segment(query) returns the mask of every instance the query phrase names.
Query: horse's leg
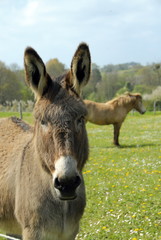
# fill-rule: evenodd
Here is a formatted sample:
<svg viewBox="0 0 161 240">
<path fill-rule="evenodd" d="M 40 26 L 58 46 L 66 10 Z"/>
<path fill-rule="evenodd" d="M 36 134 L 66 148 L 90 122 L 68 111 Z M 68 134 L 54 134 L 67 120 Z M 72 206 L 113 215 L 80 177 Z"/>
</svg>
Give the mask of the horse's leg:
<svg viewBox="0 0 161 240">
<path fill-rule="evenodd" d="M 114 142 L 113 140 L 114 145 L 119 146 L 120 146 L 119 141 L 119 136 L 120 130 L 122 123 L 121 121 L 121 123 L 117 123 L 113 124 L 114 128 Z"/>
</svg>

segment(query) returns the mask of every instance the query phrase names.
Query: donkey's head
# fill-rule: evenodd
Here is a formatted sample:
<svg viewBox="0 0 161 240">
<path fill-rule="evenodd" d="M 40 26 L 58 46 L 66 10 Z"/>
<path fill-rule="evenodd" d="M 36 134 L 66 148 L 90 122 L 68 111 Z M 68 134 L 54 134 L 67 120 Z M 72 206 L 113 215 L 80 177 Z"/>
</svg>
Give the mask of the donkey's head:
<svg viewBox="0 0 161 240">
<path fill-rule="evenodd" d="M 81 43 L 78 47 L 73 57 L 70 70 L 64 75 L 52 80 L 50 76 L 47 74 L 45 66 L 42 60 L 33 48 L 26 48 L 24 58 L 26 81 L 36 95 L 36 102 L 34 111 L 35 121 L 35 132 L 34 136 L 35 152 L 33 156 L 40 161 L 42 168 L 50 175 L 53 182 L 53 186 L 59 198 L 65 200 L 74 199 L 77 195 L 77 190 L 82 181 L 81 172 L 84 165 L 88 157 L 88 143 L 84 119 L 86 112 L 85 106 L 79 95 L 82 87 L 87 84 L 90 76 L 90 72 L 91 64 L 89 48 L 85 43 Z"/>
</svg>

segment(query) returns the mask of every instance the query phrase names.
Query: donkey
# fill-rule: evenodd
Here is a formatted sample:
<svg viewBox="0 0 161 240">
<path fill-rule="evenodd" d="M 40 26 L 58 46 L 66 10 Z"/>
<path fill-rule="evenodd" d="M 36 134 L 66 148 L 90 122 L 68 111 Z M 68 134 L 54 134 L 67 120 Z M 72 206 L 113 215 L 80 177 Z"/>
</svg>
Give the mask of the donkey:
<svg viewBox="0 0 161 240">
<path fill-rule="evenodd" d="M 113 124 L 114 130 L 114 139 L 113 141 L 115 146 L 120 146 L 119 141 L 119 137 L 120 129 L 124 120 L 129 112 L 133 109 L 137 110 L 140 114 L 144 114 L 146 110 L 145 109 L 142 103 L 142 96 L 138 93 L 127 93 L 125 94 L 105 103 L 99 103 L 88 100 L 84 100 L 85 103 L 88 111 L 88 113 L 86 117 L 86 120 L 92 123 L 100 125 L 106 125 Z"/>
<path fill-rule="evenodd" d="M 88 47 L 85 43 L 81 43 L 78 47 L 72 60 L 70 70 L 65 74 L 55 79 L 51 79 L 47 72 L 44 64 L 41 58 L 33 48 L 29 47 L 25 50 L 24 57 L 25 74 L 27 83 L 34 93 L 36 97 L 36 101 L 34 109 L 34 114 L 35 122 L 33 127 L 15 117 L 1 120 L 0 125 L 0 229 L 15 234 L 22 234 L 23 240 L 74 240 L 79 230 L 79 222 L 83 214 L 86 203 L 84 180 L 82 174 L 83 167 L 88 157 L 88 142 L 84 118 L 87 113 L 85 105 L 80 97 L 81 88 L 86 85 L 90 77 L 91 65 L 90 51 Z"/>
</svg>

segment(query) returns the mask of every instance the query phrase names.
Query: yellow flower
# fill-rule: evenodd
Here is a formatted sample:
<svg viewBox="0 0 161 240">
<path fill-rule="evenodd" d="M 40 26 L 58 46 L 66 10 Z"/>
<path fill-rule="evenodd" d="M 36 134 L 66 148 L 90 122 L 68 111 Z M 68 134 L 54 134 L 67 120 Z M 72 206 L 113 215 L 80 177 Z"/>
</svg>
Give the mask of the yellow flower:
<svg viewBox="0 0 161 240">
<path fill-rule="evenodd" d="M 146 189 L 142 188 L 144 189 L 140 189 L 140 191 L 146 191 Z"/>
<path fill-rule="evenodd" d="M 111 230 L 105 226 L 104 227 L 103 225 L 102 230 L 104 230 L 108 232 Z"/>
<path fill-rule="evenodd" d="M 137 240 L 137 238 L 132 238 L 132 240 Z"/>
<path fill-rule="evenodd" d="M 139 228 L 141 229 L 138 228 L 133 230 L 136 231 L 142 231 L 144 229 Z"/>
<path fill-rule="evenodd" d="M 83 174 L 90 173 L 92 171 L 90 170 L 83 172 Z"/>
</svg>

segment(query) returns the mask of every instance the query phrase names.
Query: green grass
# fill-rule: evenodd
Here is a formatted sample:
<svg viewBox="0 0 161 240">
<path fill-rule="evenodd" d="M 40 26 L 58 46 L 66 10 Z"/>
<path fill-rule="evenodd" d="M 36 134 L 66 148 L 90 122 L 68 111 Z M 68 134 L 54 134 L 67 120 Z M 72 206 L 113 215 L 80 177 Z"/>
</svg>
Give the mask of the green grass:
<svg viewBox="0 0 161 240">
<path fill-rule="evenodd" d="M 90 124 L 87 125 L 90 147 L 90 158 L 84 170 L 84 174 L 87 192 L 87 205 L 85 213 L 81 222 L 81 229 L 78 239 L 93 240 L 113 239 L 118 240 L 157 240 L 161 239 L 161 150 L 161 114 L 146 114 L 143 116 L 136 114 L 133 116 L 129 114 L 121 129 L 120 142 L 122 148 L 117 148 L 112 145 L 113 134 L 113 130 L 112 126 L 98 126 Z"/>
<path fill-rule="evenodd" d="M 12 117 L 15 116 L 19 118 L 20 118 L 20 114 L 17 112 L 0 112 L 0 118 Z M 24 120 L 29 123 L 32 124 L 33 122 L 33 117 L 31 113 L 25 112 L 23 114 L 23 120 Z"/>
<path fill-rule="evenodd" d="M 87 127 L 90 147 L 90 157 L 83 171 L 86 184 L 87 204 L 84 215 L 81 221 L 80 232 L 77 238 L 79 240 L 102 240 L 106 239 L 113 240 L 157 240 L 161 239 L 161 154 L 161 113 L 154 114 L 149 112 L 141 116 L 135 113 L 134 115 L 129 114 L 121 128 L 120 139 L 121 149 L 112 145 L 113 134 L 113 130 L 112 126 L 99 126 L 87 123 Z M 32 117 L 24 115 L 24 119 L 32 121 Z"/>
</svg>

